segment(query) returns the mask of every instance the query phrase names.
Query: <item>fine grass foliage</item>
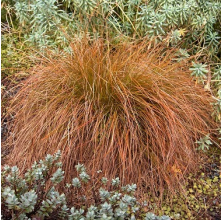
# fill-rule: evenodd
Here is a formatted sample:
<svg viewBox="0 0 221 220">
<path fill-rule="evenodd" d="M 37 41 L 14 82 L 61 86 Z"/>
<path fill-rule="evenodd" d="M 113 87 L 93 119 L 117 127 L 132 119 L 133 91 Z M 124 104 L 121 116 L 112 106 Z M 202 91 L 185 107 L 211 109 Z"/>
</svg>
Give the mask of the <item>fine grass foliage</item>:
<svg viewBox="0 0 221 220">
<path fill-rule="evenodd" d="M 108 178 L 119 177 L 122 184 L 136 183 L 141 191 L 149 190 L 157 195 L 161 194 L 166 187 L 173 191 L 179 187 L 179 183 L 186 174 L 197 169 L 201 154 L 197 152 L 195 142 L 215 129 L 215 124 L 210 115 L 212 111 L 211 98 L 200 85 L 196 85 L 189 77 L 190 73 L 189 69 L 191 64 L 187 62 L 175 62 L 176 50 L 165 50 L 164 45 L 152 46 L 149 42 L 124 44 L 113 47 L 108 46 L 103 40 L 91 41 L 84 39 L 72 45 L 72 54 L 61 55 L 50 59 L 45 59 L 42 64 L 34 67 L 31 75 L 24 83 L 22 88 L 13 100 L 10 113 L 14 115 L 14 124 L 11 130 L 10 142 L 14 147 L 10 157 L 11 162 L 17 165 L 22 169 L 29 167 L 34 161 L 38 160 L 47 154 L 61 150 L 65 179 L 69 182 L 76 172 L 74 167 L 79 161 L 92 170 L 92 177 L 100 168 Z"/>
</svg>

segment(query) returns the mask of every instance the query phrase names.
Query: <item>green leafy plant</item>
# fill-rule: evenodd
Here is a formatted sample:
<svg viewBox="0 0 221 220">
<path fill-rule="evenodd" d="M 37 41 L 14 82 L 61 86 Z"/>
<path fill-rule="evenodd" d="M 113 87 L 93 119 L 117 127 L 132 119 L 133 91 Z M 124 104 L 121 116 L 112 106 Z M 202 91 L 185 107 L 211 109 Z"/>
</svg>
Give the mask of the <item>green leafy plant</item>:
<svg viewBox="0 0 221 220">
<path fill-rule="evenodd" d="M 170 38 L 170 41 L 172 45 L 177 45 L 177 44 L 181 39 L 181 35 L 179 30 L 176 30 L 172 31 Z"/>
<path fill-rule="evenodd" d="M 139 0 L 106 1 L 102 0 L 90 0 L 86 1 L 72 0 L 66 0 L 62 1 L 54 0 L 47 1 L 41 0 L 31 0 L 29 5 L 25 0 L 19 0 L 14 4 L 4 1 L 7 5 L 8 3 L 12 9 L 14 5 L 14 10 L 21 25 L 28 31 L 27 38 L 32 42 L 42 47 L 45 45 L 57 45 L 65 47 L 65 39 L 64 30 L 75 34 L 85 30 L 93 36 L 118 36 L 125 35 L 126 37 L 141 38 L 146 36 L 150 38 L 154 36 L 160 39 L 166 36 L 172 29 L 173 41 L 174 46 L 179 42 L 181 37 L 178 33 L 179 28 L 185 29 L 186 34 L 183 34 L 183 45 L 193 53 L 198 52 L 203 50 L 207 55 L 217 60 L 216 56 L 219 52 L 220 48 L 220 20 L 221 3 L 216 0 L 205 0 L 198 2 L 197 0 L 185 1 L 159 1 L 151 0 L 147 2 Z M 109 29 L 108 33 L 104 34 Z"/>
<path fill-rule="evenodd" d="M 198 144 L 198 148 L 196 149 L 204 151 L 209 150 L 210 145 L 212 145 L 212 143 L 210 139 L 209 134 L 207 135 L 196 142 Z"/>
<path fill-rule="evenodd" d="M 2 218 L 5 219 L 22 219 L 21 220 L 33 218 L 44 219 L 65 219 L 74 220 L 79 219 L 83 220 L 98 219 L 137 219 L 134 217 L 139 217 L 144 216 L 144 219 L 159 220 L 170 220 L 169 216 L 157 216 L 152 213 L 145 213 L 141 210 L 142 206 L 135 197 L 136 185 L 134 184 L 121 187 L 119 186 L 120 182 L 119 178 L 113 179 L 112 184 L 115 189 L 108 191 L 102 188 L 97 191 L 95 191 L 93 195 L 96 202 L 92 205 L 87 207 L 81 206 L 82 207 L 71 206 L 68 203 L 67 197 L 70 191 L 84 192 L 88 184 L 90 188 L 90 177 L 86 172 L 86 168 L 81 163 L 75 166 L 80 178 L 75 177 L 70 184 L 66 184 L 63 193 L 58 192 L 55 187 L 60 184 L 64 177 L 64 172 L 61 168 L 63 163 L 59 162 L 62 153 L 58 152 L 54 155 L 47 155 L 44 160 L 40 160 L 38 163 L 34 162 L 31 168 L 22 176 L 19 170 L 16 166 L 12 167 L 6 165 L 3 169 L 2 174 Z M 75 202 L 84 197 L 86 201 L 92 199 L 86 197 L 78 193 L 71 199 Z M 51 183 L 50 187 L 46 187 L 50 181 Z M 92 189 L 95 187 L 93 184 Z"/>
<path fill-rule="evenodd" d="M 189 69 L 192 71 L 191 76 L 193 76 L 197 78 L 195 79 L 199 82 L 203 82 L 204 80 L 204 78 L 205 80 L 207 76 L 206 75 L 208 72 L 207 66 L 206 64 L 198 63 L 193 62 L 192 65 L 193 66 Z"/>
</svg>

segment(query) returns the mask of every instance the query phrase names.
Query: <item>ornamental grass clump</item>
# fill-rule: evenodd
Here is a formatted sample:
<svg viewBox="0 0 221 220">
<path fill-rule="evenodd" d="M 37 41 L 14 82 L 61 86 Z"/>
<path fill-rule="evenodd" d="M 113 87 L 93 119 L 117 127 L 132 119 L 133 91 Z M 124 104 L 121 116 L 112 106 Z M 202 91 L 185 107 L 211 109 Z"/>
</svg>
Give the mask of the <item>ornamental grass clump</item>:
<svg viewBox="0 0 221 220">
<path fill-rule="evenodd" d="M 149 189 L 157 195 L 162 192 L 165 187 L 171 190 L 177 189 L 181 180 L 185 174 L 198 168 L 200 153 L 195 150 L 197 140 L 201 137 L 211 133 L 215 126 L 210 116 L 212 111 L 211 98 L 205 91 L 190 78 L 190 65 L 188 61 L 180 62 L 175 62 L 176 50 L 167 50 L 163 45 L 151 46 L 151 42 L 123 44 L 113 47 L 107 45 L 101 40 L 90 42 L 84 39 L 72 45 L 72 53 L 46 60 L 33 69 L 33 73 L 24 83 L 13 102 L 11 111 L 15 114 L 13 127 L 11 131 L 11 140 L 14 147 L 10 157 L 13 162 L 21 168 L 28 168 L 34 160 L 38 160 L 47 154 L 61 150 L 63 166 L 66 181 L 70 182 L 76 172 L 74 167 L 78 162 L 83 163 L 91 170 L 92 176 L 96 174 L 98 170 L 102 170 L 102 174 L 110 179 L 119 177 L 122 184 L 136 183 L 141 191 Z"/>
</svg>

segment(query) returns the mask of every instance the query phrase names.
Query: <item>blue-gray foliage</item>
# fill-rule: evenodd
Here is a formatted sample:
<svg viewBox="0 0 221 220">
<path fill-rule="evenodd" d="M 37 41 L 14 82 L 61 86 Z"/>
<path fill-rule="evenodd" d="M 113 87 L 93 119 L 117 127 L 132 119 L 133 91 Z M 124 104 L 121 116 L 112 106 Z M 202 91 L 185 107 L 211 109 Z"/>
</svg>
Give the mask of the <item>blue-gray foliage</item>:
<svg viewBox="0 0 221 220">
<path fill-rule="evenodd" d="M 134 38 L 145 37 L 157 37 L 158 39 L 170 35 L 170 40 L 172 45 L 177 45 L 182 39 L 184 47 L 189 48 L 196 52 L 203 48 L 203 51 L 213 56 L 217 54 L 220 46 L 220 36 L 221 2 L 218 0 L 182 0 L 178 1 L 174 0 L 152 0 L 148 1 L 134 0 L 114 0 L 110 1 L 104 0 L 89 0 L 85 1 L 75 0 L 65 0 L 61 1 L 55 0 L 16 0 L 14 6 L 15 11 L 20 24 L 27 32 L 26 36 L 29 41 L 36 44 L 41 47 L 48 45 L 66 47 L 68 43 L 67 34 L 81 35 L 83 31 L 87 31 L 90 36 L 104 36 L 104 31 L 109 29 L 109 36 L 123 36 Z"/>
<path fill-rule="evenodd" d="M 90 206 L 84 206 L 84 203 L 92 199 L 83 194 L 88 186 L 90 190 L 94 190 L 95 185 L 92 184 L 95 182 L 88 174 L 84 165 L 80 164 L 76 165 L 76 170 L 78 173 L 78 177 L 73 178 L 71 183 L 67 183 L 63 193 L 59 193 L 55 187 L 64 179 L 64 172 L 61 168 L 63 163 L 59 162 L 61 154 L 59 152 L 54 155 L 47 155 L 44 160 L 40 160 L 38 163 L 34 162 L 31 168 L 22 176 L 17 166 L 10 167 L 6 165 L 3 169 L 2 174 L 2 219 L 32 219 L 32 217 L 43 219 L 58 219 L 81 220 L 103 219 L 120 220 L 134 220 L 138 218 L 158 220 L 166 220 L 171 219 L 167 216 L 163 216 L 159 217 L 152 213 L 146 213 L 142 211 L 142 207 L 135 197 L 136 189 L 136 184 L 121 186 L 119 177 L 111 180 L 112 190 L 108 189 L 106 185 L 108 181 L 107 178 L 100 179 L 101 185 L 105 185 L 106 188 L 100 188 L 94 192 L 97 202 Z M 72 189 L 72 201 L 82 201 L 82 206 L 80 207 L 72 206 L 68 201 L 68 196 L 71 192 Z M 50 188 L 46 187 L 50 182 Z M 75 192 L 82 192 L 79 194 Z M 98 182 L 96 179 L 96 185 Z"/>
</svg>

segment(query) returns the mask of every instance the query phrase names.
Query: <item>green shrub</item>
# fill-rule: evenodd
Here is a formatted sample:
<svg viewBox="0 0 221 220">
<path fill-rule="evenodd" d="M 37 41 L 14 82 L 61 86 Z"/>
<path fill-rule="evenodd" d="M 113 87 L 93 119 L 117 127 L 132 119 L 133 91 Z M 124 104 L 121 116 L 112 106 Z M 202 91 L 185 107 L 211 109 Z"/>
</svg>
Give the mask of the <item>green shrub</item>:
<svg viewBox="0 0 221 220">
<path fill-rule="evenodd" d="M 192 50 L 192 52 L 200 51 L 215 58 L 220 48 L 220 28 L 219 24 L 220 20 L 221 4 L 219 0 L 203 0 L 199 1 L 195 0 L 184 0 L 180 1 L 172 0 L 162 0 L 158 1 L 154 0 L 149 1 L 133 0 L 114 0 L 110 1 L 102 0 L 90 0 L 86 1 L 72 0 L 63 0 L 65 1 L 51 0 L 47 1 L 41 0 L 18 0 L 14 5 L 14 9 L 20 24 L 24 29 L 28 30 L 28 39 L 39 46 L 52 45 L 56 44 L 60 46 L 65 45 L 66 38 L 62 31 L 71 32 L 78 35 L 80 30 L 87 31 L 94 36 L 104 36 L 106 30 L 110 30 L 108 35 L 115 36 L 119 36 L 124 35 L 131 38 L 138 38 L 146 36 L 150 38 L 156 36 L 160 39 L 169 34 L 173 45 L 178 43 L 183 40 L 182 44 L 184 48 Z"/>
<path fill-rule="evenodd" d="M 198 148 L 196 149 L 204 151 L 209 150 L 210 145 L 212 145 L 212 143 L 210 139 L 209 135 L 204 136 L 206 137 L 200 138 L 201 139 L 196 142 L 198 144 Z"/>
<path fill-rule="evenodd" d="M 40 219 L 58 219 L 81 220 L 104 219 L 102 220 L 113 219 L 119 220 L 122 219 L 131 219 L 141 218 L 147 220 L 169 220 L 169 216 L 157 216 L 152 213 L 144 213 L 142 210 L 142 204 L 138 202 L 135 196 L 136 188 L 136 184 L 128 185 L 121 187 L 119 178 L 113 179 L 111 182 L 113 190 L 109 191 L 105 189 L 107 180 L 105 177 L 99 180 L 91 179 L 87 173 L 84 165 L 80 164 L 75 166 L 79 175 L 73 179 L 71 183 L 68 183 L 60 194 L 56 189 L 56 188 L 64 178 L 64 172 L 61 168 L 63 163 L 59 162 L 61 156 L 59 152 L 54 155 L 47 155 L 45 159 L 38 162 L 34 162 L 31 168 L 23 175 L 21 175 L 19 170 L 15 165 L 14 167 L 4 166 L 2 173 L 2 215 L 3 219 L 14 219 L 18 220 L 31 219 L 35 218 Z M 93 190 L 93 197 L 89 198 L 84 195 L 84 191 L 86 190 L 89 184 L 89 190 Z M 86 205 L 90 199 L 94 200 L 93 205 L 87 207 L 85 206 L 79 205 L 79 201 L 85 201 Z M 75 191 L 71 194 L 74 195 L 69 202 L 76 205 L 74 206 L 70 206 L 66 197 L 71 191 Z M 97 181 L 102 181 L 103 187 L 95 191 Z M 51 183 L 49 188 L 48 185 L 49 181 Z"/>
</svg>

